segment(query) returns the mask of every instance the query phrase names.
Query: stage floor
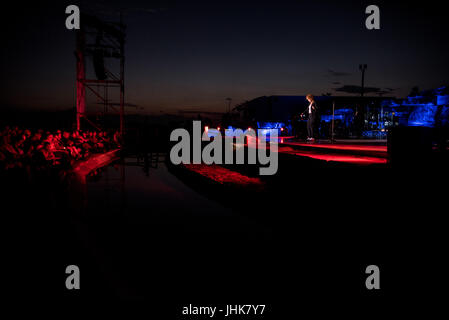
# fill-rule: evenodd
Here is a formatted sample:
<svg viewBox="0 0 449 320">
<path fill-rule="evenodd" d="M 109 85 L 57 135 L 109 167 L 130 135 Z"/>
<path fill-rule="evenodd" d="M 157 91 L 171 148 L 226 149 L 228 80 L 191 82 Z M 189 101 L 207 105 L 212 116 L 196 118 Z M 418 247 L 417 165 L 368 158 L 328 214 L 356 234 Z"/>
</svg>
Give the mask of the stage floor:
<svg viewBox="0 0 449 320">
<path fill-rule="evenodd" d="M 388 160 L 387 145 L 387 140 L 365 140 L 361 139 L 353 140 L 336 140 L 332 142 L 329 140 L 318 140 L 312 143 L 301 140 L 293 139 L 289 137 L 280 138 L 279 151 L 281 153 L 293 154 L 298 156 L 307 157 L 319 160 L 340 162 L 363 165 L 378 164 L 386 164 Z"/>
</svg>

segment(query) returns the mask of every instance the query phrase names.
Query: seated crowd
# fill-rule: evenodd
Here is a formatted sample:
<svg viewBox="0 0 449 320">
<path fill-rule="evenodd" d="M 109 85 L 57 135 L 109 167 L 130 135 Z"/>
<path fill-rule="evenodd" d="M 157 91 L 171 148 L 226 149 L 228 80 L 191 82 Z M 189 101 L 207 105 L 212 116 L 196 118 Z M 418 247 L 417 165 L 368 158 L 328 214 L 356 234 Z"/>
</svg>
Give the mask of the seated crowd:
<svg viewBox="0 0 449 320">
<path fill-rule="evenodd" d="M 48 131 L 40 130 L 33 132 L 27 129 L 5 127 L 0 133 L 0 170 L 29 167 L 38 170 L 45 169 L 49 167 L 60 166 L 66 168 L 70 168 L 75 161 L 85 159 L 92 153 L 100 153 L 117 148 L 121 146 L 121 138 L 119 132 L 109 133 L 105 131 L 95 132 L 97 131 L 75 131 L 71 132 L 58 130 L 52 133 Z"/>
</svg>

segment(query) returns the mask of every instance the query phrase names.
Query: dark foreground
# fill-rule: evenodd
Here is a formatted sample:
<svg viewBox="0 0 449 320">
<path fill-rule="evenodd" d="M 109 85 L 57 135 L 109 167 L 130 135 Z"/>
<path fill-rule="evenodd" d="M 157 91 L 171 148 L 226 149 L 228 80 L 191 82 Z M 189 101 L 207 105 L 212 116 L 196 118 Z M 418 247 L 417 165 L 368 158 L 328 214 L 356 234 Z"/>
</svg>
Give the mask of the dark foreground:
<svg viewBox="0 0 449 320">
<path fill-rule="evenodd" d="M 182 167 L 176 167 L 162 161 L 149 164 L 133 158 L 127 158 L 110 166 L 87 180 L 87 193 L 83 196 L 57 181 L 55 176 L 30 183 L 9 175 L 2 178 L 5 232 L 7 279 L 12 288 L 11 295 L 20 299 L 28 298 L 34 301 L 128 300 L 144 301 L 153 313 L 163 313 L 168 318 L 180 318 L 182 307 L 191 303 L 199 305 L 222 304 L 266 304 L 268 313 L 277 317 L 282 314 L 298 315 L 310 308 L 317 314 L 351 312 L 357 307 L 378 308 L 387 305 L 397 306 L 399 299 L 409 303 L 431 297 L 442 299 L 437 293 L 448 265 L 445 258 L 447 238 L 445 219 L 447 170 L 434 167 L 420 167 L 404 170 L 373 166 L 339 165 L 308 158 L 294 158 L 285 154 L 280 161 L 279 171 L 276 177 L 263 178 L 263 187 L 242 187 L 237 185 L 217 183 Z M 371 264 L 379 265 L 381 272 L 381 291 L 368 291 L 365 287 L 365 267 Z M 81 289 L 76 291 L 65 290 L 65 266 L 77 264 L 81 271 Z M 257 168 L 237 166 L 228 168 L 249 177 L 256 177 Z"/>
</svg>

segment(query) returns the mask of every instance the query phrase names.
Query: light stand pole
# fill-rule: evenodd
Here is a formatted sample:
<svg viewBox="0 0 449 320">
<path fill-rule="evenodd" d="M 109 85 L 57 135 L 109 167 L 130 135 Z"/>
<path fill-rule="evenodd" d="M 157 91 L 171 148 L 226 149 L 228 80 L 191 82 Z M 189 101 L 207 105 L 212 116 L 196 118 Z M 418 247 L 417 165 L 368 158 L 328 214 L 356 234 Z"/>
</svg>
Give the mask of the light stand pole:
<svg viewBox="0 0 449 320">
<path fill-rule="evenodd" d="M 367 64 L 361 64 L 359 65 L 359 69 L 360 69 L 362 73 L 361 90 L 361 95 L 363 98 L 364 94 L 364 85 L 365 71 L 367 68 Z"/>
<path fill-rule="evenodd" d="M 231 104 L 232 98 L 228 98 L 230 97 L 226 98 L 226 99 L 228 102 L 228 108 L 227 112 L 230 113 Z"/>
</svg>

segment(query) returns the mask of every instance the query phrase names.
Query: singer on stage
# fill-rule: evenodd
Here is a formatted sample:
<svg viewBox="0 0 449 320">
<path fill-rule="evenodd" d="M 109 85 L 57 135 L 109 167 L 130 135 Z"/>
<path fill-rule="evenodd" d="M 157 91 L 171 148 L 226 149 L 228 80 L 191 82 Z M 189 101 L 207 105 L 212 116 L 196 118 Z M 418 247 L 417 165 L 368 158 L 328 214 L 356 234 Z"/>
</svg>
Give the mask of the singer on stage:
<svg viewBox="0 0 449 320">
<path fill-rule="evenodd" d="M 308 112 L 307 130 L 308 138 L 307 136 L 307 141 L 313 141 L 315 140 L 314 133 L 314 129 L 316 116 L 317 110 L 317 106 L 315 101 L 313 95 L 309 94 L 305 98 L 309 101 L 309 105 L 306 111 Z"/>
</svg>

